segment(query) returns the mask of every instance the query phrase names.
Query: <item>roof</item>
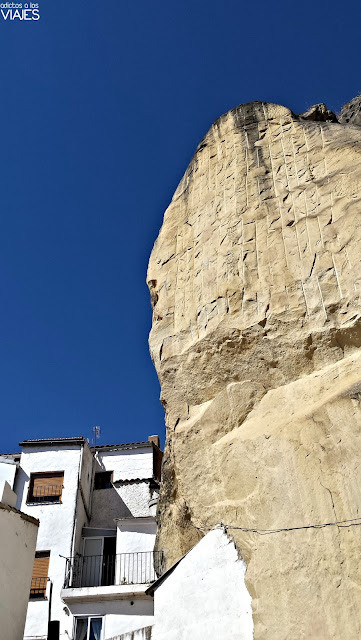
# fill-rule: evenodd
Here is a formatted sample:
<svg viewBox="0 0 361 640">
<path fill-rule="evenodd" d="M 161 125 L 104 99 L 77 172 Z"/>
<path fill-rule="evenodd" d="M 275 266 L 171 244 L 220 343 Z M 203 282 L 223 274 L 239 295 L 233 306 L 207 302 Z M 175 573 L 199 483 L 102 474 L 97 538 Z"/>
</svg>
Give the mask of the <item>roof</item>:
<svg viewBox="0 0 361 640">
<path fill-rule="evenodd" d="M 21 452 L 17 452 L 19 453 L 4 453 L 0 454 L 1 458 L 5 458 L 13 461 L 16 462 L 20 460 Z"/>
<path fill-rule="evenodd" d="M 4 503 L 0 502 L 0 509 L 18 514 L 20 518 L 33 524 L 39 527 L 40 521 L 37 519 L 19 510 Z"/>
<path fill-rule="evenodd" d="M 134 442 L 118 444 L 112 444 L 102 445 L 90 446 L 91 451 L 102 451 L 124 449 L 144 448 L 145 447 L 151 448 L 154 445 L 148 441 L 137 441 L 139 442 Z"/>
<path fill-rule="evenodd" d="M 0 455 L 0 463 L 8 464 L 12 465 L 16 465 L 17 464 L 13 457 L 6 456 L 2 455 Z"/>
<path fill-rule="evenodd" d="M 19 443 L 19 446 L 26 447 L 44 446 L 74 444 L 89 444 L 87 440 L 82 436 L 75 436 L 77 437 L 54 438 L 35 439 L 25 440 Z M 149 441 L 140 441 L 117 444 L 108 444 L 92 446 L 89 445 L 90 449 L 93 453 L 97 451 L 111 451 L 141 448 L 151 448 L 155 447 L 158 448 L 154 442 L 147 440 Z"/>
<path fill-rule="evenodd" d="M 83 436 L 76 436 L 78 437 L 56 438 L 49 438 L 41 439 L 25 440 L 19 443 L 19 446 L 42 446 L 56 444 L 84 444 L 86 441 Z"/>
</svg>

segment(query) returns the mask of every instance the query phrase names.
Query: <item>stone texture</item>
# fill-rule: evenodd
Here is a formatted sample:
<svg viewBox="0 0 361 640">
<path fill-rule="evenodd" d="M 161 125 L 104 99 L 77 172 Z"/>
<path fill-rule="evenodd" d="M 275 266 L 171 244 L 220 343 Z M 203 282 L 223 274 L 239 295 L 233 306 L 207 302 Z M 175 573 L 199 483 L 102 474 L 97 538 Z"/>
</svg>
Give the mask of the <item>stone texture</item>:
<svg viewBox="0 0 361 640">
<path fill-rule="evenodd" d="M 338 122 L 336 115 L 331 111 L 330 111 L 324 103 L 320 103 L 310 107 L 307 111 L 299 115 L 301 118 L 307 120 L 315 121 L 334 122 Z"/>
<path fill-rule="evenodd" d="M 360 197 L 361 193 L 361 128 L 335 120 L 324 105 L 316 105 L 316 112 L 297 116 L 283 106 L 257 102 L 237 107 L 217 120 L 199 145 L 167 211 L 150 259 L 148 281 L 154 311 L 149 345 L 162 388 L 161 397 L 166 413 L 167 437 L 159 512 L 158 547 L 166 550 L 168 567 L 190 548 L 216 523 L 255 529 L 276 529 L 361 518 L 361 479 L 358 471 L 361 461 L 361 267 Z M 356 640 L 361 634 L 361 576 L 358 568 L 361 526 L 335 526 L 263 534 L 229 529 L 247 566 L 246 583 L 252 598 L 254 636 L 257 640 L 326 639 Z"/>
<path fill-rule="evenodd" d="M 344 105 L 339 116 L 339 121 L 343 123 L 356 125 L 361 127 L 361 95 L 358 95 L 348 103 Z"/>
</svg>

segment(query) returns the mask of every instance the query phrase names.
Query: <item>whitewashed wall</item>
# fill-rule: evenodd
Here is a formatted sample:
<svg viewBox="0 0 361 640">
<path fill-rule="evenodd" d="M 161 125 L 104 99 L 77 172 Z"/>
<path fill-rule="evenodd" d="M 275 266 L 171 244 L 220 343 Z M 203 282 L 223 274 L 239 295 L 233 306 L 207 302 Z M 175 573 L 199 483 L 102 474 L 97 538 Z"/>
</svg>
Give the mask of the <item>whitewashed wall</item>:
<svg viewBox="0 0 361 640">
<path fill-rule="evenodd" d="M 121 584 L 123 580 L 136 584 L 140 581 L 142 584 L 153 582 L 157 577 L 155 573 L 153 556 L 152 552 L 154 548 L 157 526 L 154 518 L 144 518 L 117 520 L 117 536 L 116 545 L 117 559 L 115 568 L 117 583 Z"/>
<path fill-rule="evenodd" d="M 101 469 L 113 472 L 113 485 L 110 489 L 94 490 L 92 500 L 92 514 L 90 527 L 102 527 L 115 528 L 114 518 L 139 517 L 153 515 L 150 506 L 151 494 L 149 482 L 153 475 L 153 447 L 144 447 L 137 449 L 128 449 L 117 451 L 99 451 L 96 456 Z"/>
<path fill-rule="evenodd" d="M 20 462 L 21 468 L 16 478 L 15 489 L 18 496 L 18 508 L 40 520 L 40 524 L 37 545 L 37 550 L 51 550 L 48 575 L 53 583 L 52 620 L 60 620 L 60 637 L 65 640 L 71 639 L 72 621 L 64 612 L 64 604 L 60 598 L 60 592 L 63 584 L 65 572 L 65 560 L 62 556 L 68 557 L 72 555 L 76 532 L 75 519 L 77 504 L 78 482 L 82 461 L 82 446 L 68 444 L 64 447 L 24 447 Z M 61 504 L 53 503 L 43 505 L 39 504 L 30 505 L 26 504 L 30 473 L 45 472 L 64 471 L 64 485 Z M 47 631 L 49 600 L 30 600 L 29 604 L 25 630 L 25 638 L 31 636 L 46 636 Z M 80 515 L 83 513 L 80 506 Z"/>
<path fill-rule="evenodd" d="M 157 526 L 154 518 L 151 517 L 145 518 L 119 520 L 116 522 L 117 526 L 117 545 L 116 550 L 117 554 L 123 553 L 142 552 L 152 551 L 154 548 Z"/>
<path fill-rule="evenodd" d="M 144 479 L 153 477 L 153 451 L 152 447 L 142 447 L 140 448 L 119 450 L 117 451 L 99 450 L 97 454 L 97 458 L 101 467 L 105 470 L 113 471 L 113 482 L 124 480 Z"/>
<path fill-rule="evenodd" d="M 2 507 L 0 511 L 0 589 L 1 593 L 0 602 L 0 634 L 1 640 L 23 640 L 25 621 L 29 596 L 38 529 L 37 523 L 31 522 L 16 511 Z"/>
<path fill-rule="evenodd" d="M 15 462 L 11 460 L 4 458 L 0 456 L 0 492 L 6 481 L 10 486 L 12 490 L 14 486 L 15 473 L 16 475 L 17 466 Z"/>
<path fill-rule="evenodd" d="M 199 640 L 213 639 L 222 640 L 253 640 L 253 627 L 251 599 L 245 584 L 246 564 L 239 558 L 233 542 L 229 539 L 222 528 L 217 528 L 206 535 L 182 560 L 174 570 L 156 590 L 154 595 L 155 617 L 152 640 L 182 640 L 186 639 Z"/>
</svg>

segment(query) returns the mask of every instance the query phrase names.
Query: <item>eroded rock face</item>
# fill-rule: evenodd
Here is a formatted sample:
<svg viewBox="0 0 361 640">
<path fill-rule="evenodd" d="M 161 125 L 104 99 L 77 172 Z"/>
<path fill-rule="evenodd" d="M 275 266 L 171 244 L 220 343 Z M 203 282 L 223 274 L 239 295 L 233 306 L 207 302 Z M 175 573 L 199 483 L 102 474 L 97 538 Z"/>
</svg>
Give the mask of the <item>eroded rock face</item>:
<svg viewBox="0 0 361 640">
<path fill-rule="evenodd" d="M 339 121 L 343 123 L 350 124 L 358 126 L 361 126 L 361 95 L 359 95 L 344 105 L 339 116 Z"/>
<path fill-rule="evenodd" d="M 148 279 L 154 311 L 150 348 L 160 381 L 167 425 L 163 488 L 160 502 L 158 547 L 165 549 L 169 566 L 196 543 L 206 528 L 222 522 L 233 527 L 257 529 L 282 529 L 354 519 L 361 516 L 361 408 L 361 310 L 360 303 L 361 281 L 361 127 L 336 122 L 324 105 L 317 105 L 318 113 L 298 116 L 283 106 L 259 102 L 239 106 L 216 121 L 200 144 L 168 208 L 150 259 Z M 229 529 L 247 565 L 246 584 L 252 598 L 254 636 L 257 640 L 324 639 L 355 639 L 361 636 L 361 576 L 359 565 L 361 526 L 332 526 L 263 534 Z"/>
</svg>

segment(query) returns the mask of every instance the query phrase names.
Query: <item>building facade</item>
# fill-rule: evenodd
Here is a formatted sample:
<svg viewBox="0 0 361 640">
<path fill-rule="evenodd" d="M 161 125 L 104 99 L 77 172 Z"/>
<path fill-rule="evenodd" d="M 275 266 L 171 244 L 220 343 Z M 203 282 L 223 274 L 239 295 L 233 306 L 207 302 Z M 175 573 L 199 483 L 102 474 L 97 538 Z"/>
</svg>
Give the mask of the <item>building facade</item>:
<svg viewBox="0 0 361 640">
<path fill-rule="evenodd" d="M 17 469 L 17 463 L 11 459 L 0 457 L 0 581 L 1 596 L 0 601 L 0 633 L 2 640 L 22 640 L 23 636 L 30 590 L 39 523 L 38 520 L 16 509 L 16 495 L 13 491 L 13 487 Z"/>
<path fill-rule="evenodd" d="M 26 640 L 57 638 L 64 640 L 104 640 L 153 623 L 153 599 L 144 592 L 162 571 L 162 553 L 153 551 L 156 533 L 155 512 L 159 486 L 162 454 L 157 436 L 152 436 L 145 442 L 99 446 L 91 448 L 83 437 L 24 441 L 14 483 L 18 508 L 40 521 L 33 575 L 24 636 Z"/>
</svg>

